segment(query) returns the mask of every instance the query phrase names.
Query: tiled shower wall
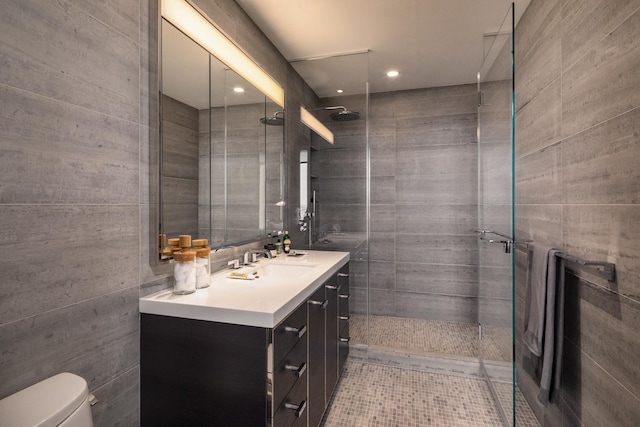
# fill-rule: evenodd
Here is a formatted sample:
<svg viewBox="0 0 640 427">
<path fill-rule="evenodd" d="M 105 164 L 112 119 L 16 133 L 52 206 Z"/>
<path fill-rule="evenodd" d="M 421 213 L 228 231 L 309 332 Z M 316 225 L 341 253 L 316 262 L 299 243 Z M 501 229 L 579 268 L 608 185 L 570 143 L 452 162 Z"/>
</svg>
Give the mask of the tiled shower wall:
<svg viewBox="0 0 640 427">
<path fill-rule="evenodd" d="M 517 99 L 516 180 L 516 231 L 518 238 L 527 238 L 564 249 L 567 253 L 588 259 L 616 262 L 617 281 L 608 282 L 593 275 L 586 269 L 570 265 L 572 272 L 567 275 L 562 390 L 559 403 L 544 408 L 535 403 L 538 386 L 521 368 L 517 370 L 519 385 L 543 426 L 636 426 L 640 417 L 640 365 L 637 361 L 640 348 L 640 199 L 640 107 L 640 1 L 572 0 L 533 0 L 518 25 L 516 32 L 516 95 Z M 522 331 L 524 306 L 526 254 L 517 251 L 517 368 L 522 360 Z"/>
<path fill-rule="evenodd" d="M 473 231 L 477 225 L 477 157 L 476 128 L 477 110 L 476 85 L 457 86 L 376 94 L 370 96 L 371 197 L 370 284 L 370 314 L 459 322 L 477 322 L 477 286 L 478 254 L 476 237 Z"/>
</svg>

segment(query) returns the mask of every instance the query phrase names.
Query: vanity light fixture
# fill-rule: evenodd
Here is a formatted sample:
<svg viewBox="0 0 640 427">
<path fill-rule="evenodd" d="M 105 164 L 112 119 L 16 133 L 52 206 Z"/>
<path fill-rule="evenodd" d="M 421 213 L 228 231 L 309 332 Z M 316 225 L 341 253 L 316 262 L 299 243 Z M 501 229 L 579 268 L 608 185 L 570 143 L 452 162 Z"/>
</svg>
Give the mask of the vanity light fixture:
<svg viewBox="0 0 640 427">
<path fill-rule="evenodd" d="M 239 93 L 244 93 L 245 91 L 245 89 L 241 87 L 234 87 L 233 90 L 234 92 Z"/>
<path fill-rule="evenodd" d="M 386 75 L 389 77 L 397 77 L 399 74 L 400 73 L 396 70 L 390 70 L 392 71 L 388 71 Z"/>
<path fill-rule="evenodd" d="M 300 114 L 301 122 L 307 126 L 319 135 L 329 143 L 334 144 L 334 137 L 333 133 L 305 108 L 301 106 L 300 109 Z"/>
<path fill-rule="evenodd" d="M 345 92 L 341 89 L 337 89 L 337 93 L 342 93 Z"/>
<path fill-rule="evenodd" d="M 284 89 L 237 46 L 219 30 L 193 6 L 184 0 L 161 0 L 161 15 L 186 35 L 199 44 L 225 64 L 264 93 L 267 97 L 280 106 L 284 108 Z"/>
</svg>

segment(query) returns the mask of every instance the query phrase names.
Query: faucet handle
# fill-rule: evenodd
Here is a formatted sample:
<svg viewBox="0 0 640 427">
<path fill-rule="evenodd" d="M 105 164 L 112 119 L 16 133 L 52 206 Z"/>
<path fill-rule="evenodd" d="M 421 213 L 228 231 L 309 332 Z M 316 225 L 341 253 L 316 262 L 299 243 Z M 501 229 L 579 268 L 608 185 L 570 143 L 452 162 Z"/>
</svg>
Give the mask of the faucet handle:
<svg viewBox="0 0 640 427">
<path fill-rule="evenodd" d="M 226 264 L 229 266 L 231 266 L 232 269 L 239 269 L 239 260 L 237 259 L 233 259 Z"/>
</svg>

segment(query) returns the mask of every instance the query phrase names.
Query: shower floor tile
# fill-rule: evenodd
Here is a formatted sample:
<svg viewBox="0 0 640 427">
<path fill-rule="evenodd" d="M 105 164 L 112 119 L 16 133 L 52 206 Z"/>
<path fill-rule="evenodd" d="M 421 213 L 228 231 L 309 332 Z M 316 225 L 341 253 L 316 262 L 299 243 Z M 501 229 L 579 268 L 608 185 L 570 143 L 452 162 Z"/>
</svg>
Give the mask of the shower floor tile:
<svg viewBox="0 0 640 427">
<path fill-rule="evenodd" d="M 534 414 L 524 397 L 519 388 L 516 388 L 516 427 L 540 427 L 540 425 Z M 509 383 L 494 382 L 493 385 L 499 401 L 502 406 L 504 411 L 508 414 L 512 413 L 513 404 L 512 393 L 512 385 Z"/>
<path fill-rule="evenodd" d="M 502 423 L 486 382 L 482 380 L 472 378 L 423 372 L 372 364 L 349 359 L 323 422 L 324 427 L 358 427 L 362 426 L 403 427 L 435 426 L 440 427 L 497 426 L 501 427 Z"/>
<path fill-rule="evenodd" d="M 366 344 L 373 347 L 389 348 L 395 351 L 405 351 L 416 354 L 425 355 L 442 355 L 464 357 L 478 357 L 480 344 L 478 338 L 478 324 L 458 323 L 384 316 L 369 316 L 369 326 L 364 315 L 351 315 L 351 321 L 350 332 L 353 343 Z M 488 360 L 511 361 L 511 332 L 509 328 L 485 327 L 482 345 L 483 358 Z"/>
</svg>

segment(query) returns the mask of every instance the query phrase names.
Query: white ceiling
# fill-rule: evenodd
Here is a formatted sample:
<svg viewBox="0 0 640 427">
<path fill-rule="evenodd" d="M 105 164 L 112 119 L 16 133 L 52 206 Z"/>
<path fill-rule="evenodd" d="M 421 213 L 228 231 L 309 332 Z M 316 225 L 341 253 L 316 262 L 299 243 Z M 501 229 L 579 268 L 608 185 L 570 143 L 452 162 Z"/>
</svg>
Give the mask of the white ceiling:
<svg viewBox="0 0 640 427">
<path fill-rule="evenodd" d="M 498 32 L 511 4 L 508 0 L 236 0 L 284 56 L 289 61 L 368 51 L 368 77 L 371 92 L 377 92 L 452 85 L 476 82 L 476 75 L 481 65 L 486 42 L 482 35 Z M 344 61 L 316 60 L 313 65 L 296 62 L 295 66 L 320 97 L 337 95 L 335 91 L 341 85 L 340 78 L 347 73 Z M 516 23 L 531 0 L 516 0 Z M 390 69 L 397 69 L 401 75 L 393 80 L 384 75 Z M 363 92 L 363 87 L 345 89 L 345 96 L 354 91 Z"/>
</svg>

